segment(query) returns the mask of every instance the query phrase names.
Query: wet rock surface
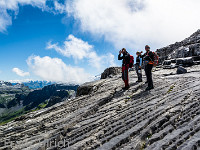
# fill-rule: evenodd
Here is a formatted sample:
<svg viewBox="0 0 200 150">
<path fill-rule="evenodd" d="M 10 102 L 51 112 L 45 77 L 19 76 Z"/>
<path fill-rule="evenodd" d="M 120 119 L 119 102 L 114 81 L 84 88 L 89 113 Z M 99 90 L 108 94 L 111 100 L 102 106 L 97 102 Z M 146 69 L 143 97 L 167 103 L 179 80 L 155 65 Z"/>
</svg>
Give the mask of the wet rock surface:
<svg viewBox="0 0 200 150">
<path fill-rule="evenodd" d="M 135 72 L 130 72 L 130 89 L 127 91 L 121 90 L 124 85 L 121 79 L 121 74 L 117 74 L 111 78 L 85 84 L 81 87 L 90 87 L 91 91 L 87 94 L 79 94 L 79 96 L 73 99 L 59 103 L 51 107 L 38 111 L 29 113 L 18 119 L 0 127 L 0 149 L 12 148 L 17 150 L 30 149 L 63 149 L 70 150 L 93 149 L 104 150 L 115 149 L 117 150 L 122 149 L 126 150 L 133 149 L 137 150 L 144 149 L 150 150 L 175 149 L 182 149 L 187 150 L 200 148 L 200 79 L 199 75 L 200 71 L 200 66 L 195 66 L 187 68 L 188 74 L 175 75 L 177 69 L 170 69 L 154 68 L 153 72 L 154 84 L 155 89 L 148 92 L 144 91 L 147 85 L 144 83 L 136 83 L 137 78 Z"/>
</svg>

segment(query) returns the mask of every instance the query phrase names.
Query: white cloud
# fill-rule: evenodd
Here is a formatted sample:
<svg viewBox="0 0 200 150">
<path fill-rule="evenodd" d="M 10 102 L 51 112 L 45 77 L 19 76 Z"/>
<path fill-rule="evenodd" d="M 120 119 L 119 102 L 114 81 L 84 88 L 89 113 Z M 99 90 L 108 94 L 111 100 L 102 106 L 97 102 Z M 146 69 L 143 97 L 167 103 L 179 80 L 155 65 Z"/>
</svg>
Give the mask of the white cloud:
<svg viewBox="0 0 200 150">
<path fill-rule="evenodd" d="M 22 70 L 18 68 L 13 68 L 12 71 L 17 74 L 17 75 L 22 77 L 29 76 L 30 76 L 30 73 L 29 72 L 25 72 Z"/>
<path fill-rule="evenodd" d="M 74 35 L 69 35 L 64 44 L 62 47 L 58 46 L 58 43 L 54 44 L 52 44 L 52 42 L 47 43 L 47 49 L 53 49 L 59 53 L 66 57 L 73 57 L 76 63 L 80 60 L 87 59 L 90 65 L 90 66 L 94 67 L 100 71 L 101 70 L 106 68 L 104 67 L 112 66 L 110 65 L 116 66 L 114 62 L 114 55 L 113 55 L 110 53 L 107 54 L 102 56 L 99 56 L 94 49 L 94 47 L 86 42 L 73 36 Z"/>
<path fill-rule="evenodd" d="M 10 12 L 12 12 L 16 15 L 15 16 L 18 14 L 19 6 L 20 5 L 32 5 L 32 6 L 41 8 L 43 10 L 48 10 L 48 7 L 46 5 L 46 0 L 0 0 L 0 32 L 5 32 L 8 26 L 12 24 L 12 17 L 11 13 L 10 13 L 8 13 L 8 9 Z"/>
<path fill-rule="evenodd" d="M 68 57 L 72 56 L 74 59 L 79 60 L 80 60 L 88 56 L 88 52 L 89 54 L 92 50 L 93 48 L 94 47 L 88 44 L 88 43 L 83 41 L 80 39 L 76 38 L 72 35 L 69 35 L 65 42 L 64 41 L 64 45 L 63 48 L 59 47 L 57 42 L 57 44 L 52 44 L 50 41 L 47 45 L 47 49 L 55 49 L 56 51 L 64 56 Z"/>
<path fill-rule="evenodd" d="M 200 19 L 198 19 L 198 14 L 200 14 L 200 10 L 199 8 L 200 4 L 200 0 L 76 0 L 67 2 L 65 6 L 65 10 L 71 15 L 79 22 L 81 23 L 81 28 L 83 32 L 88 31 L 92 34 L 96 36 L 104 36 L 106 40 L 111 42 L 118 48 L 126 47 L 131 48 L 143 49 L 144 45 L 148 44 L 153 45 L 153 47 L 159 48 L 160 46 L 164 46 L 171 43 L 182 40 L 200 28 Z M 63 12 L 63 7 L 61 9 Z"/>
<path fill-rule="evenodd" d="M 58 82 L 62 82 L 80 84 L 89 81 L 91 81 L 93 78 L 90 74 L 84 71 L 84 69 L 77 67 L 73 67 L 65 64 L 61 59 L 55 58 L 51 58 L 47 56 L 43 57 L 37 56 L 31 56 L 27 59 L 27 63 L 31 71 L 36 75 L 45 80 L 53 81 Z"/>
</svg>

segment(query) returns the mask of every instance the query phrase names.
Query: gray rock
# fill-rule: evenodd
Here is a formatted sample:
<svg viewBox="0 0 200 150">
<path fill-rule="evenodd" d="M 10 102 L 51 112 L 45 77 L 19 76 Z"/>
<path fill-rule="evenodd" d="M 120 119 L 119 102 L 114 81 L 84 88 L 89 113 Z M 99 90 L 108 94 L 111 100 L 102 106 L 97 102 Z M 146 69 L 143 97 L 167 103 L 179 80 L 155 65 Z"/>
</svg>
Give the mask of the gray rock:
<svg viewBox="0 0 200 150">
<path fill-rule="evenodd" d="M 184 68 L 180 66 L 177 68 L 177 74 L 182 74 L 187 73 L 187 70 Z"/>
<path fill-rule="evenodd" d="M 121 71 L 121 67 L 112 67 L 105 69 L 105 70 L 101 75 L 101 79 L 105 79 L 109 77 L 113 77 L 115 75 L 119 74 Z"/>
<path fill-rule="evenodd" d="M 90 82 L 83 84 L 78 87 L 76 95 L 77 97 L 80 96 L 84 95 L 88 95 L 94 92 L 96 92 L 101 85 L 104 81 L 103 80 L 99 80 L 99 81 Z"/>
</svg>

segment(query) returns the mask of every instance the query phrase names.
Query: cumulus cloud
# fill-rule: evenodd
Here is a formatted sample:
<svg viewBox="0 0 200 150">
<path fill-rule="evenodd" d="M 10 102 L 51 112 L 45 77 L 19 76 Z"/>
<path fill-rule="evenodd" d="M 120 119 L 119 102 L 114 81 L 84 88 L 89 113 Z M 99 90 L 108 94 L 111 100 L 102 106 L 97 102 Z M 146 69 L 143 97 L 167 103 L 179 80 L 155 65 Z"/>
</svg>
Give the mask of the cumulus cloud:
<svg viewBox="0 0 200 150">
<path fill-rule="evenodd" d="M 13 68 L 12 71 L 17 74 L 17 75 L 22 77 L 29 76 L 30 76 L 30 73 L 29 72 L 25 72 L 22 70 L 18 68 Z"/>
<path fill-rule="evenodd" d="M 46 0 L 0 0 L 0 32 L 5 32 L 8 26 L 12 24 L 12 14 L 15 14 L 15 17 L 18 13 L 19 7 L 19 5 L 32 5 L 33 7 L 37 7 L 42 9 L 43 10 L 48 10 L 48 7 L 46 5 Z M 9 10 L 9 14 L 8 12 Z"/>
<path fill-rule="evenodd" d="M 31 56 L 27 59 L 27 63 L 31 71 L 36 75 L 45 80 L 53 81 L 58 82 L 72 83 L 79 84 L 89 81 L 93 80 L 93 77 L 88 73 L 84 71 L 84 69 L 77 67 L 73 67 L 69 65 L 66 65 L 61 59 L 57 58 L 52 58 L 47 56 L 43 57 L 37 56 Z"/>
<path fill-rule="evenodd" d="M 94 47 L 88 44 L 88 43 L 83 41 L 80 39 L 76 38 L 72 35 L 69 35 L 65 42 L 64 41 L 64 46 L 62 48 L 58 46 L 58 43 L 54 44 L 53 45 L 50 41 L 47 45 L 47 49 L 55 49 L 56 51 L 64 56 L 68 57 L 72 56 L 74 59 L 79 60 L 80 60 L 87 56 L 89 52 L 91 52 L 93 48 Z"/>
<path fill-rule="evenodd" d="M 58 8 L 60 7 L 63 13 L 64 6 L 67 13 L 72 16 L 78 21 L 83 32 L 88 31 L 92 34 L 105 37 L 106 40 L 112 43 L 118 48 L 124 47 L 142 49 L 144 45 L 149 44 L 154 46 L 158 48 L 177 41 L 182 40 L 197 30 L 200 26 L 200 21 L 198 18 L 198 14 L 200 14 L 200 10 L 199 8 L 200 4 L 200 0 L 108 0 L 75 0 L 73 1 L 67 1 L 65 5 L 57 7 Z"/>
<path fill-rule="evenodd" d="M 58 43 L 53 44 L 52 42 L 48 42 L 46 48 L 49 49 L 53 49 L 59 53 L 66 57 L 73 57 L 76 63 L 78 60 L 82 60 L 84 59 L 88 60 L 89 64 L 99 70 L 101 70 L 108 66 L 116 66 L 114 62 L 114 55 L 113 55 L 110 53 L 109 53 L 104 56 L 99 56 L 94 49 L 94 46 L 89 44 L 81 39 L 79 39 L 73 36 L 74 35 L 69 35 L 63 45 L 64 46 L 59 46 Z"/>
</svg>

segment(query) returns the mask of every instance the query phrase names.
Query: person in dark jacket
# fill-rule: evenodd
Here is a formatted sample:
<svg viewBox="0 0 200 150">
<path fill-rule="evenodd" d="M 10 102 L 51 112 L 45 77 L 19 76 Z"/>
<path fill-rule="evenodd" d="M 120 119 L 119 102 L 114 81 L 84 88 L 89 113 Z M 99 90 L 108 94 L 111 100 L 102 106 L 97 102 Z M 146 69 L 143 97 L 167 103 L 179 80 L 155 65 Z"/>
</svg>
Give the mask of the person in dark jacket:
<svg viewBox="0 0 200 150">
<path fill-rule="evenodd" d="M 119 51 L 118 60 L 122 60 L 122 78 L 125 84 L 124 90 L 125 88 L 125 90 L 129 89 L 129 81 L 128 72 L 130 60 L 130 55 L 126 50 L 124 47 L 123 49 Z M 121 55 L 122 53 L 122 57 Z"/>
<path fill-rule="evenodd" d="M 150 48 L 147 44 L 145 47 L 146 53 L 141 57 L 143 57 L 144 67 L 145 72 L 147 79 L 148 87 L 145 89 L 148 90 L 154 89 L 152 77 L 152 71 L 154 59 L 154 55 L 153 52 L 150 51 Z"/>
<path fill-rule="evenodd" d="M 136 54 L 137 55 L 136 60 L 136 62 L 135 67 L 138 78 L 139 79 L 135 82 L 142 82 L 142 59 L 141 52 L 138 51 Z"/>
</svg>

